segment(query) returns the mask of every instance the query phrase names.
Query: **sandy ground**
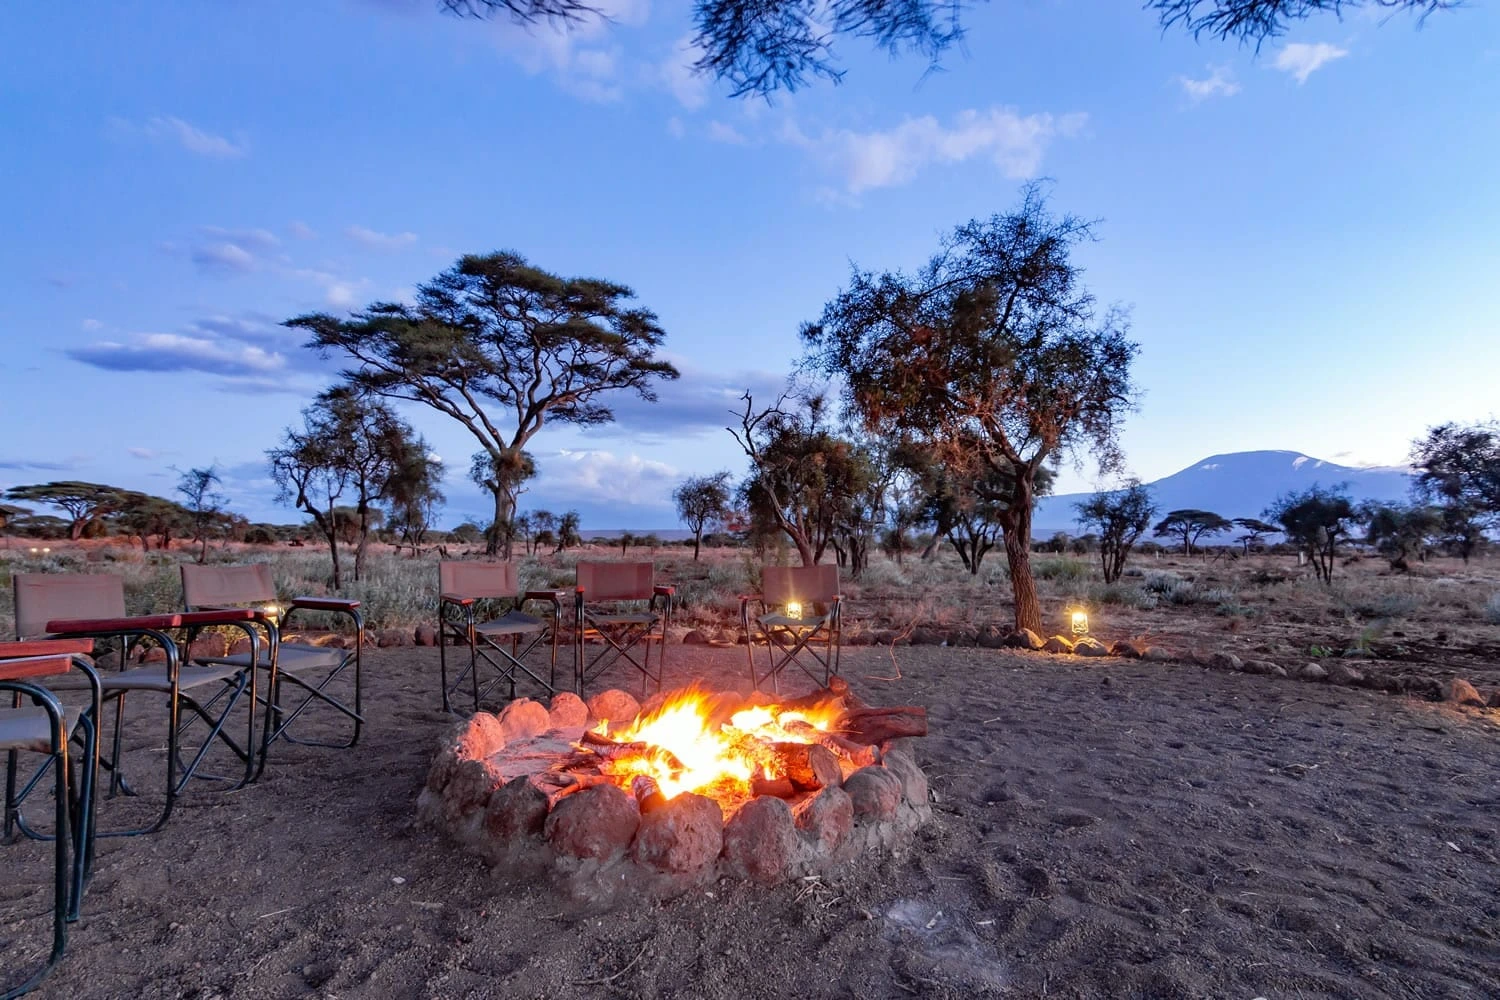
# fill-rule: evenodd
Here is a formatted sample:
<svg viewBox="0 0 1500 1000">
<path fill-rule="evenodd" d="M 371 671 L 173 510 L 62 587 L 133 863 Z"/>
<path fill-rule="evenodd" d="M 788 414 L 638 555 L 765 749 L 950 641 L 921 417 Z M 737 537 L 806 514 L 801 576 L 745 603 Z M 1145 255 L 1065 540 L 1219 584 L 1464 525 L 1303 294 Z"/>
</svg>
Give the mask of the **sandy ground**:
<svg viewBox="0 0 1500 1000">
<path fill-rule="evenodd" d="M 926 703 L 933 734 L 913 747 L 932 780 L 935 817 L 899 856 L 860 860 L 826 878 L 767 890 L 727 883 L 661 903 L 594 914 L 565 907 L 547 885 L 509 883 L 413 824 L 414 802 L 445 717 L 437 710 L 435 649 L 372 652 L 367 662 L 368 734 L 356 752 L 280 746 L 263 781 L 236 793 L 195 786 L 159 835 L 101 842 L 97 874 L 63 963 L 36 995 L 60 997 L 969 997 L 1497 997 L 1500 974 L 1500 713 L 1474 713 L 1368 692 L 1170 665 L 1070 660 L 1002 651 L 916 647 L 896 650 L 897 680 L 890 650 L 847 650 L 846 674 L 870 703 Z M 0 966 L 9 975 L 44 949 L 50 854 L 30 842 L 0 846 Z M 705 677 L 721 686 L 744 685 L 743 651 L 673 647 L 668 681 Z M 142 785 L 160 761 L 160 743 L 137 716 L 130 766 Z M 142 803 L 104 802 L 100 822 L 117 823 Z"/>
</svg>

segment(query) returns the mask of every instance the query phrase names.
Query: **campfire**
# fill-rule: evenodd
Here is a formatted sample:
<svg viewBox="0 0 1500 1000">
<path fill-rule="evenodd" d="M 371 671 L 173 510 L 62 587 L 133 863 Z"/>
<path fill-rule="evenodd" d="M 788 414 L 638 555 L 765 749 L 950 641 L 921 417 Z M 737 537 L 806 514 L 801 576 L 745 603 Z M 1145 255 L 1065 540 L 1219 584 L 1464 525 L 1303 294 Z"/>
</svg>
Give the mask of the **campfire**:
<svg viewBox="0 0 1500 1000">
<path fill-rule="evenodd" d="M 643 708 L 622 691 L 605 691 L 586 704 L 572 694 L 559 694 L 549 707 L 524 699 L 510 704 L 497 716 L 479 713 L 453 731 L 433 764 L 420 806 L 425 817 L 496 864 L 545 860 L 566 866 L 570 859 L 606 866 L 629 864 L 678 876 L 699 876 L 720 871 L 769 883 L 819 868 L 864 847 L 886 845 L 930 816 L 925 777 L 897 743 L 926 733 L 925 709 L 910 706 L 879 708 L 864 705 L 838 677 L 827 688 L 799 698 L 771 701 L 691 688 L 656 697 Z"/>
</svg>

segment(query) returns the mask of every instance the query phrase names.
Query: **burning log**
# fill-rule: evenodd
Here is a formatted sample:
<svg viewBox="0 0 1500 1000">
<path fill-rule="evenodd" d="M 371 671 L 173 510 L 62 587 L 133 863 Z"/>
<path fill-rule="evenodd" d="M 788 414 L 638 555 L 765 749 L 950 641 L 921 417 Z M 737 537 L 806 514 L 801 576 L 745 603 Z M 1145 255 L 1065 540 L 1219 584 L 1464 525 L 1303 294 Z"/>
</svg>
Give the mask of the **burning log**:
<svg viewBox="0 0 1500 1000">
<path fill-rule="evenodd" d="M 785 799 L 790 799 L 795 795 L 797 790 L 789 779 L 782 777 L 770 777 L 760 772 L 752 776 L 750 784 L 752 795 L 756 796 L 767 795 Z"/>
<path fill-rule="evenodd" d="M 783 725 L 787 731 L 827 748 L 840 758 L 850 761 L 856 768 L 868 766 L 878 761 L 878 753 L 873 746 L 858 743 L 839 734 L 820 730 L 808 723 L 798 720 L 791 720 Z"/>
<path fill-rule="evenodd" d="M 838 787 L 842 781 L 842 770 L 834 752 L 820 743 L 807 744 L 803 743 L 780 742 L 771 745 L 779 760 L 786 778 L 796 791 L 815 791 L 825 787 Z"/>
<path fill-rule="evenodd" d="M 661 791 L 656 780 L 648 775 L 636 775 L 631 782 L 631 793 L 637 801 L 640 812 L 644 815 L 666 805 L 668 801 Z"/>
<path fill-rule="evenodd" d="M 925 708 L 914 706 L 897 706 L 878 708 L 857 708 L 848 710 L 841 719 L 839 725 L 841 731 L 852 739 L 865 744 L 880 744 L 896 738 L 926 736 L 928 731 Z"/>
<path fill-rule="evenodd" d="M 644 742 L 635 742 L 619 743 L 599 734 L 586 731 L 581 741 L 588 752 L 581 756 L 596 763 L 600 760 L 613 761 L 625 757 L 638 756 L 658 759 L 674 770 L 680 771 L 686 769 L 678 757 L 665 748 Z M 573 755 L 577 758 L 581 755 Z"/>
<path fill-rule="evenodd" d="M 597 774 L 579 774 L 571 772 L 549 771 L 537 775 L 533 780 L 536 785 L 547 797 L 547 807 L 549 811 L 567 796 L 590 787 L 612 783 L 608 777 Z"/>
</svg>

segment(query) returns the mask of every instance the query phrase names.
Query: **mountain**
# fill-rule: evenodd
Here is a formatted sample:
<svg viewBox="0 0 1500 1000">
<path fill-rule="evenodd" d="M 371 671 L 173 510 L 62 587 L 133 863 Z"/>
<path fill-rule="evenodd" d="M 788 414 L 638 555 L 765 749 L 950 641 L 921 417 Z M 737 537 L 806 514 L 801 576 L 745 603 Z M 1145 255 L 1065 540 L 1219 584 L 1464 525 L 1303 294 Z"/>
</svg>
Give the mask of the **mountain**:
<svg viewBox="0 0 1500 1000">
<path fill-rule="evenodd" d="M 1227 518 L 1258 517 L 1281 493 L 1304 490 L 1316 484 L 1329 488 L 1345 482 L 1353 500 L 1401 501 L 1407 499 L 1412 476 L 1402 468 L 1354 468 L 1316 459 L 1295 451 L 1251 451 L 1212 456 L 1171 475 L 1147 484 L 1162 514 L 1172 510 L 1193 508 L 1214 512 Z M 1081 493 L 1050 496 L 1038 501 L 1033 538 L 1045 538 L 1058 531 L 1079 533 L 1074 504 L 1089 498 L 1093 494 Z"/>
</svg>

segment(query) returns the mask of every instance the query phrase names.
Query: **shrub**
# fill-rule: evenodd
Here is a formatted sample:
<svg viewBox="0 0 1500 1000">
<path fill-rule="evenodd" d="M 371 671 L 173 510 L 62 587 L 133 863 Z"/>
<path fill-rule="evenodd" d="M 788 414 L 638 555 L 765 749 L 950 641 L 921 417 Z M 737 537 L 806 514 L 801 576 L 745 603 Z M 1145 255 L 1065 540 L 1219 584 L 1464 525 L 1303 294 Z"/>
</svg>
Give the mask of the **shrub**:
<svg viewBox="0 0 1500 1000">
<path fill-rule="evenodd" d="M 1496 592 L 1491 595 L 1485 605 L 1484 612 L 1486 618 L 1490 623 L 1500 625 L 1500 592 Z"/>
<path fill-rule="evenodd" d="M 1088 578 L 1089 572 L 1087 565 L 1080 561 L 1066 558 L 1047 558 L 1039 560 L 1033 564 L 1033 574 L 1038 579 L 1066 583 L 1080 582 Z"/>
</svg>

